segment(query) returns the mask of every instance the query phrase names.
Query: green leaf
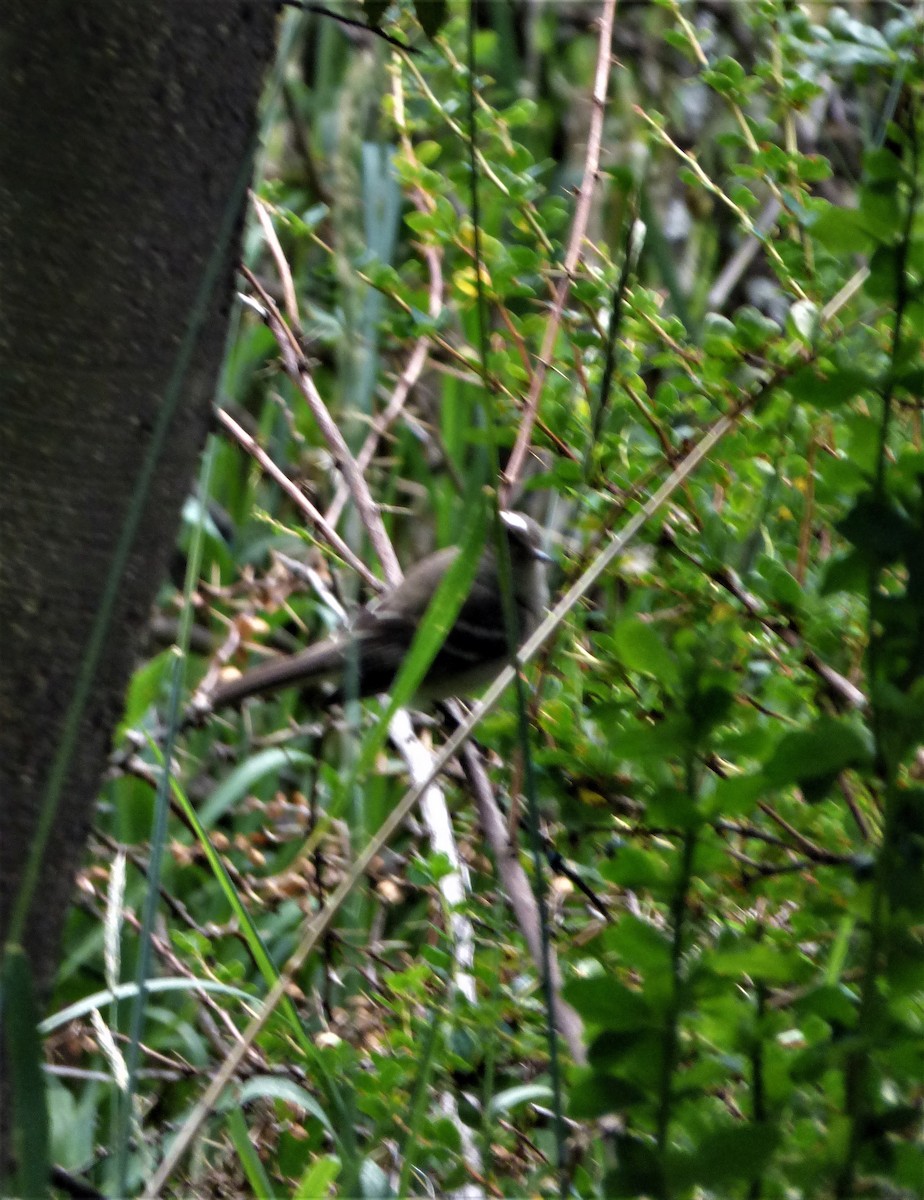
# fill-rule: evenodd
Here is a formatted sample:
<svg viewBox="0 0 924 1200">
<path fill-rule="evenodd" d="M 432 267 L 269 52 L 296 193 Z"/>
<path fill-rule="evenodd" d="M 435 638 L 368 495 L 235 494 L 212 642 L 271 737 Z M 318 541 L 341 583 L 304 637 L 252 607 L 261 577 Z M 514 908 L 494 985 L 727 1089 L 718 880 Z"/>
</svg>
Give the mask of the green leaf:
<svg viewBox="0 0 924 1200">
<path fill-rule="evenodd" d="M 858 500 L 852 509 L 838 524 L 838 530 L 856 549 L 868 563 L 882 565 L 901 559 L 910 551 L 917 551 L 918 533 L 902 514 L 886 501 L 866 494 Z"/>
<path fill-rule="evenodd" d="M 664 684 L 676 683 L 677 675 L 676 661 L 652 626 L 631 616 L 618 622 L 612 632 L 612 642 L 620 660 L 627 669 L 657 678 Z"/>
<path fill-rule="evenodd" d="M 825 157 L 819 154 L 791 154 L 790 159 L 792 166 L 802 181 L 810 183 L 816 183 L 830 178 L 834 174 L 830 161 Z"/>
<path fill-rule="evenodd" d="M 38 1016 L 30 964 L 21 946 L 4 946 L 2 981 L 0 996 L 5 1063 L 9 1068 L 8 1086 L 11 1103 L 9 1118 L 16 1161 L 15 1194 L 28 1197 L 42 1197 L 48 1195 L 50 1170 L 48 1118 L 46 1100 L 43 1049 L 38 1027 Z"/>
<path fill-rule="evenodd" d="M 735 339 L 735 327 L 729 319 L 717 313 L 710 312 L 705 315 L 703 323 L 703 345 L 706 352 L 709 356 L 725 361 L 740 358 L 740 350 Z"/>
<path fill-rule="evenodd" d="M 433 39 L 445 23 L 448 17 L 448 0 L 413 0 L 415 12 L 418 20 L 428 38 Z"/>
<path fill-rule="evenodd" d="M 41 1022 L 39 1032 L 45 1035 L 112 1003 L 135 996 L 138 990 L 136 982 L 119 984 L 115 989 L 103 989 L 74 1002 Z M 147 994 L 182 992 L 194 993 L 200 991 L 237 997 L 246 1003 L 252 1003 L 254 997 L 251 993 L 217 981 L 184 976 L 177 978 L 154 978 L 146 983 L 145 990 Z"/>
<path fill-rule="evenodd" d="M 227 1116 L 227 1124 L 237 1155 L 250 1186 L 250 1192 L 258 1200 L 273 1200 L 275 1191 L 255 1147 L 250 1138 L 246 1120 L 240 1108 L 232 1108 Z"/>
<path fill-rule="evenodd" d="M 602 877 L 620 887 L 634 889 L 647 888 L 658 889 L 662 887 L 668 878 L 668 871 L 662 855 L 655 851 L 651 851 L 627 843 L 619 846 L 612 860 L 599 865 L 599 870 Z"/>
<path fill-rule="evenodd" d="M 874 182 L 896 183 L 907 178 L 907 172 L 900 159 L 888 147 L 880 146 L 865 150 L 863 157 L 863 168 L 865 177 Z"/>
<path fill-rule="evenodd" d="M 856 1026 L 859 1014 L 858 1002 L 856 997 L 846 986 L 827 984 L 812 989 L 794 1002 L 793 1008 L 800 1018 L 809 1015 L 819 1016 L 825 1021 L 848 1029 Z"/>
<path fill-rule="evenodd" d="M 199 814 L 199 819 L 204 829 L 211 828 L 224 814 L 247 795 L 255 784 L 267 776 L 295 766 L 307 766 L 313 764 L 314 759 L 303 751 L 281 748 L 269 748 L 249 757 L 226 778 L 212 793 Z"/>
<path fill-rule="evenodd" d="M 871 762 L 871 754 L 866 737 L 853 725 L 831 717 L 823 717 L 808 729 L 788 734 L 779 742 L 765 767 L 767 782 L 776 787 L 814 780 L 819 780 L 852 766 L 867 765 Z"/>
<path fill-rule="evenodd" d="M 673 1153 L 668 1158 L 667 1173 L 673 1194 L 678 1194 L 695 1185 L 708 1188 L 721 1187 L 738 1181 L 756 1179 L 763 1171 L 780 1141 L 779 1130 L 767 1123 L 754 1122 L 717 1130 L 700 1137 L 696 1150 L 691 1153 Z"/>
<path fill-rule="evenodd" d="M 791 611 L 799 609 L 804 601 L 804 595 L 802 587 L 793 575 L 778 561 L 771 559 L 765 559 L 760 567 L 760 572 L 769 586 L 771 598 L 778 604 Z"/>
<path fill-rule="evenodd" d="M 795 373 L 785 385 L 794 399 L 820 409 L 832 409 L 845 404 L 868 389 L 872 383 L 868 373 L 856 367 L 844 367 L 826 375 L 821 374 L 814 365 L 807 365 Z"/>
<path fill-rule="evenodd" d="M 820 596 L 832 595 L 842 591 L 865 594 L 869 585 L 869 565 L 864 556 L 854 551 L 833 557 L 825 566 L 819 588 Z"/>
<path fill-rule="evenodd" d="M 236 1103 L 242 1106 L 256 1098 L 278 1100 L 294 1106 L 316 1118 L 328 1133 L 334 1134 L 333 1125 L 325 1111 L 314 1097 L 305 1089 L 287 1077 L 263 1074 L 252 1077 L 242 1086 Z"/>
<path fill-rule="evenodd" d="M 817 306 L 808 300 L 798 300 L 791 306 L 787 318 L 787 327 L 789 332 L 793 334 L 806 345 L 812 345 L 817 337 L 820 329 L 820 316 Z"/>
<path fill-rule="evenodd" d="M 425 139 L 415 145 L 415 154 L 419 161 L 428 167 L 439 158 L 443 149 L 441 143 L 432 139 Z"/>
<path fill-rule="evenodd" d="M 817 201 L 817 205 L 807 214 L 806 224 L 813 237 L 826 249 L 835 254 L 850 252 L 861 253 L 870 246 L 872 240 L 860 214 L 856 209 L 842 208 L 827 202 Z"/>
<path fill-rule="evenodd" d="M 745 348 L 754 350 L 765 346 L 769 340 L 778 336 L 780 331 L 779 325 L 752 306 L 743 306 L 734 313 L 734 324 L 739 342 Z"/>
<path fill-rule="evenodd" d="M 611 1200 L 636 1200 L 643 1196 L 666 1196 L 661 1161 L 653 1143 L 634 1134 L 618 1133 L 614 1138 L 617 1167 L 608 1173 L 604 1181 L 603 1194 Z"/>
<path fill-rule="evenodd" d="M 408 227 L 414 232 L 420 234 L 430 233 L 436 228 L 436 220 L 432 213 L 411 212 L 404 215 L 404 220 Z"/>
<path fill-rule="evenodd" d="M 869 260 L 869 273 L 862 289 L 866 296 L 878 302 L 892 304 L 903 277 L 903 266 L 900 249 L 896 246 L 883 245 L 876 248 Z"/>
<path fill-rule="evenodd" d="M 765 778 L 761 775 L 739 775 L 717 780 L 712 792 L 704 806 L 704 813 L 709 816 L 717 816 L 732 818 L 747 815 L 752 812 L 767 786 Z"/>
<path fill-rule="evenodd" d="M 608 948 L 618 955 L 624 963 L 639 971 L 670 972 L 670 942 L 667 935 L 650 923 L 628 913 L 623 913 L 616 925 L 606 931 L 603 936 Z"/>
<path fill-rule="evenodd" d="M 172 673 L 172 669 L 175 662 L 175 653 L 172 648 L 168 648 L 147 661 L 133 674 L 127 696 L 124 715 L 119 727 L 120 734 L 139 725 L 150 707 L 163 695 Z"/>
<path fill-rule="evenodd" d="M 880 243 L 879 250 L 892 247 L 897 243 L 900 229 L 902 228 L 903 212 L 899 192 L 893 185 L 878 185 L 863 188 L 860 194 L 860 214 L 864 227 L 874 240 Z"/>
<path fill-rule="evenodd" d="M 221 859 L 211 842 L 197 812 L 177 779 L 171 778 L 171 788 L 175 801 L 198 840 L 220 889 L 237 920 L 250 953 L 268 986 L 272 987 L 278 977 L 278 971 L 251 916 Z M 280 1009 L 291 1029 L 298 1044 L 307 1052 L 311 1045 L 291 998 L 286 994 L 280 1005 Z M 163 756 L 158 747 L 153 747 L 163 769 Z"/>
<path fill-rule="evenodd" d="M 832 66 L 844 69 L 848 69 L 859 66 L 878 67 L 886 67 L 890 65 L 894 57 L 892 53 L 867 45 L 852 43 L 838 42 L 831 47 L 828 57 Z"/>
<path fill-rule="evenodd" d="M 687 700 L 687 710 L 694 739 L 702 742 L 709 733 L 726 718 L 734 702 L 735 690 L 724 681 L 715 680 L 711 683 L 708 675 L 695 680 L 695 686 Z"/>
<path fill-rule="evenodd" d="M 627 1032 L 651 1028 L 655 1022 L 647 1002 L 639 992 L 628 988 L 611 977 L 602 975 L 590 978 L 571 980 L 564 989 L 564 996 L 587 1021 L 608 1029 Z"/>
<path fill-rule="evenodd" d="M 380 1166 L 370 1158 L 366 1157 L 361 1162 L 359 1173 L 362 1200 L 390 1200 L 397 1195 L 389 1183 L 387 1176 Z"/>
<path fill-rule="evenodd" d="M 702 81 L 722 95 L 732 95 L 739 90 L 745 82 L 746 76 L 744 69 L 736 60 L 728 56 L 724 56 L 715 63 L 713 67 L 702 72 Z"/>
<path fill-rule="evenodd" d="M 752 981 L 778 985 L 790 984 L 803 978 L 810 971 L 811 966 L 804 957 L 795 950 L 789 950 L 767 941 L 749 942 L 741 938 L 737 944 L 727 948 L 719 948 L 709 957 L 709 969 L 720 976 L 738 980 L 743 976 L 749 977 Z"/>
<path fill-rule="evenodd" d="M 608 1073 L 602 1070 L 588 1069 L 577 1073 L 569 1090 L 568 1101 L 568 1113 L 576 1119 L 595 1119 L 615 1111 L 625 1111 L 636 1104 L 645 1102 L 646 1097 L 642 1089 L 623 1079 L 616 1080 Z"/>
<path fill-rule="evenodd" d="M 509 1088 L 497 1093 L 492 1097 L 488 1106 L 488 1113 L 492 1118 L 509 1113 L 520 1106 L 537 1102 L 547 1105 L 551 1102 L 553 1094 L 551 1089 L 548 1085 L 536 1083 L 530 1083 Z"/>
<path fill-rule="evenodd" d="M 658 787 L 649 795 L 646 805 L 646 814 L 650 822 L 657 825 L 688 830 L 695 829 L 703 822 L 704 816 L 696 800 L 695 796 L 685 789 L 664 784 Z M 683 740 L 676 743 L 673 753 L 675 757 L 679 749 L 695 745 L 697 739 L 692 736 L 692 730 L 687 722 L 687 728 L 683 734 Z"/>
<path fill-rule="evenodd" d="M 687 725 L 670 720 L 647 724 L 634 729 L 613 731 L 613 749 L 617 758 L 629 762 L 642 762 L 654 758 L 666 758 L 675 757 L 681 752 L 686 742 Z"/>
<path fill-rule="evenodd" d="M 342 1169 L 340 1161 L 332 1156 L 324 1156 L 311 1164 L 299 1181 L 294 1192 L 294 1200 L 326 1200 L 330 1193 L 330 1188 L 339 1175 Z"/>
</svg>

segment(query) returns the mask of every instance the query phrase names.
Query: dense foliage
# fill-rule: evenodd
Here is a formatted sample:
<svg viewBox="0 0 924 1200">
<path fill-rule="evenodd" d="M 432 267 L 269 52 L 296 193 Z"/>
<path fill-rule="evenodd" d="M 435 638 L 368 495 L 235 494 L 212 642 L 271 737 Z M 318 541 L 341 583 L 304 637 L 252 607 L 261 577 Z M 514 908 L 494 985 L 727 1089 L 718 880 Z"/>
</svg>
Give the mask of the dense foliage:
<svg viewBox="0 0 924 1200">
<path fill-rule="evenodd" d="M 475 927 L 475 1003 L 456 990 L 456 942 L 438 889 L 450 866 L 408 822 L 357 883 L 245 1059 L 170 1186 L 176 1195 L 427 1195 L 469 1186 L 491 1195 L 790 1197 L 919 1194 L 924 1033 L 924 795 L 919 733 L 924 715 L 924 367 L 924 65 L 921 9 L 907 4 L 620 4 L 604 109 L 590 102 L 604 6 L 477 4 L 473 31 L 460 7 L 369 3 L 364 15 L 416 54 L 311 13 L 286 17 L 284 81 L 267 118 L 265 162 L 245 257 L 253 274 L 225 373 L 222 404 L 322 512 L 337 504 L 340 532 L 372 563 L 333 453 L 262 315 L 274 297 L 298 339 L 299 355 L 354 456 L 376 429 L 364 474 L 402 560 L 466 536 L 471 511 L 514 445 L 533 385 L 540 400 L 522 504 L 557 534 L 555 586 L 561 594 L 711 429 L 717 443 L 568 615 L 528 674 L 529 764 L 513 691 L 477 730 L 498 800 L 521 817 L 520 850 L 531 853 L 523 793 L 532 777 L 543 836 L 607 908 L 607 920 L 566 874 L 538 880 L 567 999 L 585 1024 L 586 1064 L 553 1035 L 542 967 L 517 933 L 459 773 L 447 777 L 457 840 L 472 875 L 463 910 Z M 179 736 L 175 803 L 161 865 L 161 905 L 131 1118 L 121 1100 L 132 1001 L 98 1001 L 50 1032 L 54 1155 L 66 1168 L 140 1189 L 316 912 L 405 789 L 403 764 L 376 733 L 377 705 L 321 717 L 287 693 Z M 208 653 L 242 666 L 261 648 L 288 650 L 331 627 L 328 586 L 355 593 L 358 584 L 279 486 L 227 435 L 213 444 L 181 547 L 195 567 L 192 687 Z M 160 751 L 145 739 L 120 754 L 107 787 L 58 985 L 57 1009 L 134 974 Z M 123 731 L 159 729 L 173 652 L 156 650 L 135 678 Z M 588 225 L 572 275 L 563 272 L 575 209 L 589 196 Z M 185 598 L 168 587 L 153 633 L 170 638 Z M 599 114 L 603 133 L 599 164 L 588 132 Z M 187 980 L 178 990 L 157 990 L 157 975 Z"/>
</svg>

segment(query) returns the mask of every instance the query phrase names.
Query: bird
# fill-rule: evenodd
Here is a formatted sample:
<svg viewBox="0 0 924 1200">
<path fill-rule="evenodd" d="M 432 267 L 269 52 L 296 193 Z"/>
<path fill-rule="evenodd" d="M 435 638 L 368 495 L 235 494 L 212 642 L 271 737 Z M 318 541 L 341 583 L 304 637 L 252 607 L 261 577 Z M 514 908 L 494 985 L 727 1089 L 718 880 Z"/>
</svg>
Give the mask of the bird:
<svg viewBox="0 0 924 1200">
<path fill-rule="evenodd" d="M 417 630 L 438 587 L 461 551 L 457 545 L 431 553 L 410 568 L 401 583 L 379 595 L 360 610 L 351 626 L 286 657 L 268 661 L 218 684 L 206 699 L 210 710 L 236 705 L 248 698 L 295 686 L 330 703 L 350 698 L 362 699 L 388 691 L 402 665 Z M 468 696 L 492 679 L 510 659 L 501 580 L 495 546 L 485 545 L 468 593 L 444 641 L 427 670 L 414 698 L 415 704 L 427 704 L 444 698 Z M 518 645 L 536 628 L 548 604 L 546 565 L 552 560 L 542 547 L 542 529 L 532 518 L 517 510 L 501 510 L 499 515 L 509 548 L 515 637 Z"/>
</svg>

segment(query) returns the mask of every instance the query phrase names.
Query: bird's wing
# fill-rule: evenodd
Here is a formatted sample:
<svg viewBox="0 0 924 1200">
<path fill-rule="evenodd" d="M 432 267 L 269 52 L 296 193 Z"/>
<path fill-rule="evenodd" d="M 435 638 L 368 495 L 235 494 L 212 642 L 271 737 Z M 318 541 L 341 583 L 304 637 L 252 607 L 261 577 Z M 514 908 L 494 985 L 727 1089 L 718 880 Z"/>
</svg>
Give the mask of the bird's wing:
<svg viewBox="0 0 924 1200">
<path fill-rule="evenodd" d="M 496 574 L 493 555 L 488 550 L 479 565 L 467 595 L 436 657 L 433 669 L 440 675 L 466 672 L 475 664 L 496 662 L 507 655 L 507 643 L 503 611 L 498 601 Z M 430 557 L 410 570 L 399 588 L 381 602 L 376 602 L 371 614 L 380 634 L 393 642 L 404 640 L 408 646 L 432 596 L 432 580 L 434 572 L 441 579 L 457 557 L 459 548 L 449 548 Z M 413 612 L 413 621 L 407 622 L 404 615 Z M 430 587 L 421 586 L 428 577 L 431 581 Z"/>
<path fill-rule="evenodd" d="M 441 579 L 457 556 L 458 548 L 448 548 L 427 557 L 409 570 L 401 584 L 391 591 L 375 599 L 358 614 L 352 628 L 352 639 L 345 653 L 346 668 L 342 695 L 356 694 L 362 696 L 388 691 L 404 660 L 434 593 L 433 581 Z M 350 666 L 350 655 L 355 656 L 355 665 Z M 349 677 L 351 669 L 353 673 L 352 686 Z"/>
<path fill-rule="evenodd" d="M 459 554 L 458 547 L 450 547 L 429 555 L 409 569 L 400 584 L 383 595 L 374 599 L 360 612 L 354 627 L 359 632 L 372 627 L 378 622 L 395 620 L 417 626 L 424 615 L 438 585 Z"/>
<path fill-rule="evenodd" d="M 497 574 L 492 555 L 488 554 L 482 561 L 472 583 L 470 590 L 434 662 L 434 674 L 447 676 L 457 673 L 467 673 L 481 664 L 491 673 L 493 665 L 507 658 L 508 645 L 504 614 L 497 587 Z"/>
</svg>

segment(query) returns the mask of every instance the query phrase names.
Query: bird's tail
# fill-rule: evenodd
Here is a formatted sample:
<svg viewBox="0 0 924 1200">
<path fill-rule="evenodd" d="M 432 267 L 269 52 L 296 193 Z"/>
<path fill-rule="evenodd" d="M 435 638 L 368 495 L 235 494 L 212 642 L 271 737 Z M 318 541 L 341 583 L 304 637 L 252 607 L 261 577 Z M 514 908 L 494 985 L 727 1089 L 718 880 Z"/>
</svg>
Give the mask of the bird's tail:
<svg viewBox="0 0 924 1200">
<path fill-rule="evenodd" d="M 292 656 L 276 658 L 250 669 L 235 678 L 223 680 L 216 688 L 201 698 L 199 706 L 211 711 L 239 704 L 249 697 L 295 686 L 308 689 L 320 689 L 327 681 L 341 678 L 344 668 L 346 639 L 331 637 Z"/>
</svg>

